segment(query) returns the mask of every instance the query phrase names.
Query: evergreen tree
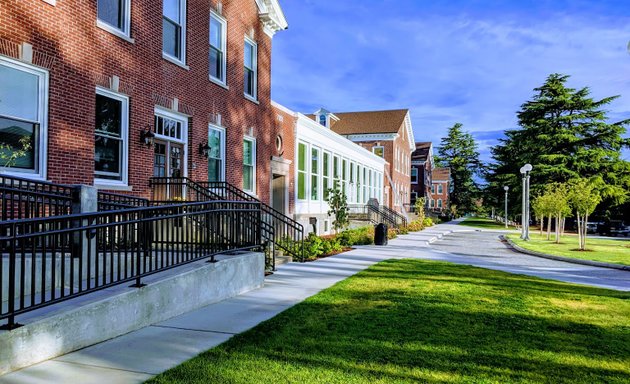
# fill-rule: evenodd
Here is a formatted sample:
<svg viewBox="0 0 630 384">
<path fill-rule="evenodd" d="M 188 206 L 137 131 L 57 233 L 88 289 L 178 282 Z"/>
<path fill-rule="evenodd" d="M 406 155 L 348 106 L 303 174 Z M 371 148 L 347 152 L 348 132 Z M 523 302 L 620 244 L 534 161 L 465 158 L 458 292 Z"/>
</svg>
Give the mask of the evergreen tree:
<svg viewBox="0 0 630 384">
<path fill-rule="evenodd" d="M 590 178 L 609 207 L 626 201 L 630 185 L 630 164 L 621 158 L 621 149 L 630 146 L 630 140 L 621 137 L 626 131 L 625 126 L 630 123 L 630 119 L 615 123 L 609 123 L 605 107 L 619 96 L 608 97 L 597 101 L 590 97 L 590 88 L 573 89 L 566 86 L 569 75 L 551 74 L 540 88 L 535 88 L 535 94 L 532 99 L 523 104 L 518 114 L 519 129 L 507 130 L 497 146 L 492 148 L 492 154 L 495 162 L 488 177 L 492 194 L 499 195 L 503 185 L 509 185 L 511 190 L 517 192 L 521 190 L 519 169 L 528 162 L 534 166 L 531 175 L 532 191 L 541 191 L 545 185 L 556 182 L 565 183 L 575 179 Z M 514 209 L 518 209 L 519 204 L 510 204 Z M 514 193 L 510 196 L 520 196 L 520 193 Z"/>
<path fill-rule="evenodd" d="M 471 134 L 462 130 L 462 124 L 456 123 L 453 127 L 449 128 L 447 136 L 442 139 L 438 151 L 437 162 L 438 166 L 449 167 L 451 176 L 451 189 L 449 197 L 449 203 L 451 207 L 456 207 L 458 215 L 477 210 L 476 201 L 479 195 L 479 187 L 473 177 L 481 172 L 481 164 L 476 142 Z"/>
</svg>

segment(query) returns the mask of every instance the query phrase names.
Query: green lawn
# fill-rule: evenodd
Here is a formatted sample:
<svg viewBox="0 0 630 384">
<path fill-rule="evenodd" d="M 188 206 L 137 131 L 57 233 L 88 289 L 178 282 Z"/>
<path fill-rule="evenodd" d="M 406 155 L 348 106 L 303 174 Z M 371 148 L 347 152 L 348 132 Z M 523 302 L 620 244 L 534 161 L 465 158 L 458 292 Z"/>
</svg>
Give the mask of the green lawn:
<svg viewBox="0 0 630 384">
<path fill-rule="evenodd" d="M 527 249 L 544 253 L 551 255 L 619 264 L 630 265 L 630 241 L 626 240 L 622 240 L 596 239 L 587 237 L 586 244 L 587 251 L 579 251 L 577 235 L 569 234 L 565 234 L 561 239 L 561 243 L 556 245 L 553 234 L 550 241 L 546 240 L 546 234 L 542 236 L 537 232 L 535 233 L 530 232 L 530 241 L 526 242 L 520 239 L 518 235 L 507 235 L 511 240 L 518 245 Z"/>
<path fill-rule="evenodd" d="M 468 217 L 463 221 L 458 224 L 468 226 L 479 228 L 487 229 L 506 230 L 505 225 L 497 222 L 491 219 L 480 217 Z M 509 226 L 509 229 L 515 229 L 515 226 Z"/>
<path fill-rule="evenodd" d="M 384 383 L 508 383 L 628 383 L 630 379 L 630 294 L 447 263 L 406 259 L 382 262 L 314 296 L 250 330 L 153 379 L 150 383 Z"/>
</svg>

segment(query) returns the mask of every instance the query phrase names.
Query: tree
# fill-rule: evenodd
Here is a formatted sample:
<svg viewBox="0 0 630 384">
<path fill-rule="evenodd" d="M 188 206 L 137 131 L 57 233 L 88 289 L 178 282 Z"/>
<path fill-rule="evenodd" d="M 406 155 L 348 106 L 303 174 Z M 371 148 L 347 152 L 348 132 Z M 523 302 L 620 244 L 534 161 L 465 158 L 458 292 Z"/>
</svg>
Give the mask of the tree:
<svg viewBox="0 0 630 384">
<path fill-rule="evenodd" d="M 583 251 L 586 249 L 586 244 L 587 230 L 586 225 L 588 220 L 588 216 L 593 212 L 601 200 L 601 195 L 597 192 L 596 187 L 591 181 L 582 178 L 576 180 L 571 183 L 571 190 L 569 195 L 569 199 L 571 206 L 576 213 L 578 230 L 579 249 Z"/>
<path fill-rule="evenodd" d="M 533 164 L 534 170 L 531 174 L 531 183 L 533 192 L 541 192 L 548 183 L 565 183 L 573 179 L 590 178 L 604 200 L 606 208 L 618 205 L 627 200 L 630 187 L 630 163 L 621 158 L 621 149 L 630 147 L 630 139 L 623 138 L 630 119 L 614 123 L 609 123 L 605 107 L 619 96 L 614 96 L 596 100 L 590 97 L 590 88 L 573 89 L 566 86 L 569 75 L 551 74 L 541 87 L 535 88 L 533 98 L 522 105 L 518 115 L 519 129 L 507 130 L 504 138 L 491 150 L 494 161 L 487 176 L 492 194 L 500 197 L 503 185 L 508 185 L 512 191 L 521 191 L 519 170 L 525 163 Z M 520 196 L 519 192 L 510 196 Z M 514 202 L 511 206 L 518 207 Z"/>
<path fill-rule="evenodd" d="M 31 140 L 29 136 L 24 136 L 18 140 L 19 147 L 4 143 L 0 143 L 0 166 L 5 167 L 9 167 L 14 166 L 16 161 L 21 158 L 27 155 L 31 148 Z"/>
<path fill-rule="evenodd" d="M 415 211 L 418 218 L 417 220 L 422 223 L 423 221 L 424 223 L 425 215 L 425 207 L 426 201 L 425 197 L 420 197 L 416 199 L 414 206 Z"/>
<path fill-rule="evenodd" d="M 336 233 L 349 225 L 349 209 L 347 203 L 347 196 L 339 187 L 338 183 L 336 183 L 335 187 L 328 190 L 328 194 L 327 201 L 329 206 L 328 215 L 335 217 L 332 224 Z"/>
<path fill-rule="evenodd" d="M 449 199 L 451 207 L 455 206 L 457 215 L 477 210 L 476 202 L 479 194 L 479 188 L 474 179 L 475 175 L 480 173 L 482 167 L 477 149 L 477 145 L 472 135 L 462 130 L 462 124 L 456 123 L 453 127 L 449 128 L 447 136 L 441 139 L 440 146 L 438 150 L 437 163 L 441 166 L 450 168 L 451 184 L 451 189 Z"/>
</svg>

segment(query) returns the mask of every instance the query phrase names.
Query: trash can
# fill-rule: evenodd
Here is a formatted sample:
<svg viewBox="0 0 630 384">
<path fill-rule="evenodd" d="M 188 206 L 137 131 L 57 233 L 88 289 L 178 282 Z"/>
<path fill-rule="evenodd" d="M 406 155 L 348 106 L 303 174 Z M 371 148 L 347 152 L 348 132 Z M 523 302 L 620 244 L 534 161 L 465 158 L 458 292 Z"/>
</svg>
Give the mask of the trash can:
<svg viewBox="0 0 630 384">
<path fill-rule="evenodd" d="M 377 245 L 387 245 L 388 243 L 388 236 L 387 238 L 388 230 L 388 226 L 383 223 L 380 223 L 375 226 L 374 244 Z"/>
</svg>

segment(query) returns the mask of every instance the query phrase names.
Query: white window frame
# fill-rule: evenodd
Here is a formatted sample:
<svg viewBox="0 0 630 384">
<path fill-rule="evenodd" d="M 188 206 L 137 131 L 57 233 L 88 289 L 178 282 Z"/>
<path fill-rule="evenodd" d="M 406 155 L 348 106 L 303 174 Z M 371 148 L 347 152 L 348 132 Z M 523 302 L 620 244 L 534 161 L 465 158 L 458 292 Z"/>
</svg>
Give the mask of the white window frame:
<svg viewBox="0 0 630 384">
<path fill-rule="evenodd" d="M 372 148 L 372 153 L 379 157 L 383 158 L 385 157 L 384 146 L 375 146 L 373 147 Z M 376 152 L 377 149 L 382 149 L 383 156 L 379 156 Z"/>
<path fill-rule="evenodd" d="M 299 140 L 296 143 L 296 147 L 295 154 L 296 158 L 295 165 L 295 199 L 299 201 L 308 201 L 310 198 L 309 190 L 310 178 L 310 148 L 309 143 Z M 304 170 L 299 170 L 300 154 L 299 149 L 302 144 L 305 149 Z M 299 175 L 304 173 L 304 198 L 300 198 L 299 193 Z"/>
<path fill-rule="evenodd" d="M 208 75 L 210 80 L 211 81 L 225 87 L 227 86 L 227 20 L 212 10 L 210 13 L 210 18 L 214 18 L 222 25 L 221 38 L 221 48 L 222 58 L 221 69 L 223 77 L 222 79 L 212 76 L 209 71 Z M 210 35 L 208 35 L 208 45 L 210 50 Z"/>
<path fill-rule="evenodd" d="M 441 198 L 437 200 L 437 207 L 441 209 L 442 207 L 443 209 L 443 202 Z"/>
<path fill-rule="evenodd" d="M 133 43 L 134 42 L 131 36 L 131 0 L 124 0 L 125 2 L 124 6 L 123 27 L 122 29 L 117 28 L 117 27 L 110 24 L 105 21 L 98 18 L 98 1 L 102 0 L 97 0 L 97 27 L 107 31 L 123 39 Z"/>
<path fill-rule="evenodd" d="M 182 144 L 184 149 L 183 160 L 184 165 L 183 168 L 183 176 L 188 177 L 188 116 L 158 106 L 154 106 L 154 117 L 159 116 L 171 119 L 176 120 L 182 123 L 181 138 L 176 138 L 164 135 L 154 132 L 155 136 L 155 139 Z"/>
<path fill-rule="evenodd" d="M 219 131 L 221 135 L 220 146 L 221 144 L 221 149 L 220 158 L 222 163 L 221 166 L 219 178 L 219 181 L 225 181 L 226 159 L 226 132 L 225 128 L 211 123 L 209 123 L 208 128 L 208 141 L 212 130 Z M 208 161 L 210 158 L 208 156 Z"/>
<path fill-rule="evenodd" d="M 419 169 L 414 167 L 415 168 L 411 168 L 410 173 L 410 180 L 411 184 L 418 184 L 419 180 L 418 176 L 419 174 Z M 415 182 L 414 179 L 414 170 L 415 172 Z"/>
<path fill-rule="evenodd" d="M 256 194 L 257 186 L 257 180 L 256 176 L 257 168 L 257 151 L 256 138 L 251 136 L 246 135 L 243 137 L 243 141 L 250 141 L 252 144 L 252 168 L 253 166 L 252 175 L 252 189 L 250 190 L 245 189 L 243 184 L 243 190 L 247 193 L 254 195 Z M 243 166 L 245 165 L 244 160 L 244 153 L 243 156 Z"/>
<path fill-rule="evenodd" d="M 329 151 L 321 150 L 322 157 L 321 155 L 322 183 L 322 200 L 327 201 L 328 194 L 327 190 L 333 188 L 333 177 L 332 172 L 333 154 Z M 328 163 L 325 167 L 324 157 L 328 156 Z M 328 176 L 323 176 L 325 172 Z M 324 182 L 324 179 L 326 179 L 327 183 Z"/>
<path fill-rule="evenodd" d="M 47 175 L 48 133 L 48 114 L 49 92 L 49 75 L 48 71 L 41 68 L 32 66 L 0 55 L 0 65 L 3 65 L 38 76 L 39 80 L 38 97 L 38 118 L 39 130 L 38 155 L 37 170 L 16 170 L 16 168 L 6 167 L 0 167 L 0 174 L 10 175 L 38 180 L 45 180 Z"/>
<path fill-rule="evenodd" d="M 247 43 L 251 44 L 253 51 L 253 70 L 252 68 L 254 79 L 254 85 L 253 89 L 254 93 L 253 95 L 249 95 L 244 88 L 244 94 L 245 98 L 249 99 L 256 102 L 258 101 L 258 76 L 257 78 L 258 65 L 257 61 L 258 55 L 258 50 L 257 43 L 251 39 L 246 36 L 244 40 L 244 48 Z M 245 72 L 245 67 L 243 62 L 243 69 Z M 244 86 L 245 89 L 245 83 Z"/>
<path fill-rule="evenodd" d="M 443 194 L 443 186 L 442 184 L 438 184 L 437 187 L 437 193 L 439 194 Z"/>
<path fill-rule="evenodd" d="M 94 186 L 107 186 L 128 187 L 129 144 L 129 97 L 123 94 L 119 93 L 100 87 L 96 87 L 96 94 L 120 101 L 122 102 L 121 115 L 121 136 L 122 142 L 121 165 L 121 180 L 115 180 L 100 178 L 96 170 L 94 170 Z"/>
<path fill-rule="evenodd" d="M 187 69 L 186 62 L 186 53 L 187 17 L 186 19 L 187 11 L 187 0 L 178 0 L 180 3 L 180 17 L 181 23 L 180 25 L 181 29 L 180 42 L 181 58 L 176 57 L 169 54 L 164 51 L 164 47 L 162 47 L 162 57 L 167 60 L 172 62 L 175 64 L 183 66 Z M 164 18 L 164 11 L 162 14 L 162 18 Z"/>
<path fill-rule="evenodd" d="M 308 199 L 311 201 L 321 201 L 323 194 L 321 189 L 322 181 L 321 183 L 322 178 L 323 160 L 323 150 L 315 145 L 310 145 L 306 147 L 310 148 L 309 149 L 307 158 L 309 163 L 308 165 L 309 171 L 308 173 L 309 177 L 308 189 L 310 192 L 308 195 Z M 317 170 L 314 170 L 312 166 L 313 160 L 313 151 L 317 151 Z M 314 200 L 312 196 L 313 190 L 316 190 L 317 194 L 317 198 Z M 317 185 L 313 185 L 313 177 L 316 177 L 316 181 Z"/>
</svg>

